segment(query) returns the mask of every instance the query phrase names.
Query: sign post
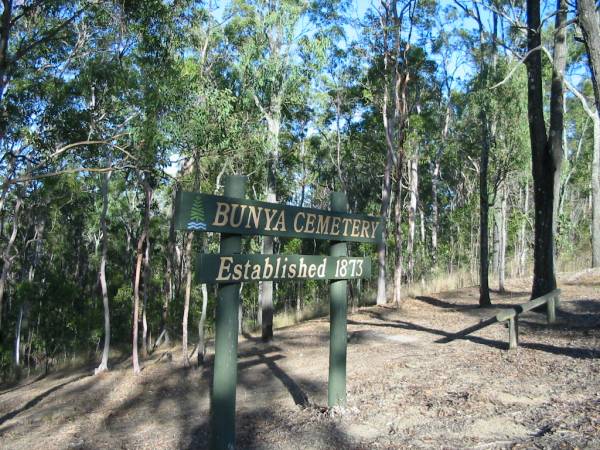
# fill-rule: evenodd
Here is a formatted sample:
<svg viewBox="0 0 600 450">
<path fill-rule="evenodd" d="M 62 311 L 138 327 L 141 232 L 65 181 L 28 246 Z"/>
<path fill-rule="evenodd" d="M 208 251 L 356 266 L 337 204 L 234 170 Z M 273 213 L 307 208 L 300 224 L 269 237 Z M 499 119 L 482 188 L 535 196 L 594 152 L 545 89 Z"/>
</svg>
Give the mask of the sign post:
<svg viewBox="0 0 600 450">
<path fill-rule="evenodd" d="M 220 254 L 200 254 L 197 261 L 196 279 L 201 283 L 219 283 L 215 325 L 215 352 L 211 402 L 211 427 L 210 448 L 231 450 L 235 448 L 235 407 L 236 399 L 239 293 L 240 283 L 251 281 L 297 280 L 303 279 L 330 280 L 330 338 L 328 400 L 329 407 L 346 405 L 347 313 L 347 280 L 371 277 L 371 262 L 369 258 L 348 256 L 347 241 L 376 243 L 382 240 L 383 222 L 381 218 L 349 213 L 345 194 L 337 192 L 331 193 L 329 210 L 298 207 L 245 199 L 246 176 L 226 177 L 224 197 L 193 192 L 177 192 L 174 219 L 176 229 L 221 232 Z M 330 255 L 241 255 L 241 236 L 265 235 L 330 240 Z"/>
<path fill-rule="evenodd" d="M 211 414 L 211 449 L 235 449 L 235 414 L 237 370 L 238 325 L 239 303 L 239 289 L 240 283 L 231 282 L 226 284 L 219 284 L 216 309 L 214 370 L 212 383 Z M 224 190 L 226 196 L 243 198 L 245 194 L 246 177 L 240 176 L 232 176 L 225 179 Z M 241 250 L 241 236 L 233 234 L 221 234 L 220 254 L 239 254 Z"/>
<path fill-rule="evenodd" d="M 330 344 L 328 390 L 328 406 L 346 406 L 346 363 L 347 341 L 347 279 L 339 279 L 330 282 Z M 332 192 L 330 199 L 332 211 L 341 212 L 347 212 L 347 200 L 345 194 L 337 192 Z M 347 243 L 340 241 L 332 241 L 330 247 L 330 255 L 334 257 L 347 256 Z M 339 270 L 345 272 L 338 274 L 345 278 L 348 274 L 349 270 L 347 265 L 342 265 Z"/>
</svg>

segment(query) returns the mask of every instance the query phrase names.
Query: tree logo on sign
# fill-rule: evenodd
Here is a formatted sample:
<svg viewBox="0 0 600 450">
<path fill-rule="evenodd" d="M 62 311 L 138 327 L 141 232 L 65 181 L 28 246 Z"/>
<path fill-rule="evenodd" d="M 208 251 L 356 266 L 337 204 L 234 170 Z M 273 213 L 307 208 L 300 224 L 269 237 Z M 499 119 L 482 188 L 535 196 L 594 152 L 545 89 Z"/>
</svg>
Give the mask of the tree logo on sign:
<svg viewBox="0 0 600 450">
<path fill-rule="evenodd" d="M 198 196 L 194 201 L 190 214 L 190 219 L 188 223 L 188 228 L 194 230 L 206 230 L 205 213 L 202 198 Z"/>
</svg>

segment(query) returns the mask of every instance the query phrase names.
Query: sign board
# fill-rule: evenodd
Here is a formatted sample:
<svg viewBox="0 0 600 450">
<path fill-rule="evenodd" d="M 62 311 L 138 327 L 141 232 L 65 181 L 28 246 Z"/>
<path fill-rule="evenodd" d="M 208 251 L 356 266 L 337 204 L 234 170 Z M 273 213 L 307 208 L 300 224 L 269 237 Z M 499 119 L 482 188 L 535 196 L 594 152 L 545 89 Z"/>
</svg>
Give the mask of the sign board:
<svg viewBox="0 0 600 450">
<path fill-rule="evenodd" d="M 371 258 L 303 255 L 293 255 L 277 254 L 273 255 L 241 254 L 232 255 L 200 254 L 197 259 L 196 280 L 200 283 L 236 283 L 252 281 L 268 281 L 308 279 L 325 280 L 371 278 Z"/>
<path fill-rule="evenodd" d="M 319 239 L 339 241 L 350 241 L 376 243 L 382 240 L 382 221 L 379 217 L 290 206 L 271 203 L 191 192 L 179 192 L 176 197 L 175 216 L 175 228 L 180 229 L 207 231 L 231 234 L 254 235 L 265 235 Z"/>
</svg>

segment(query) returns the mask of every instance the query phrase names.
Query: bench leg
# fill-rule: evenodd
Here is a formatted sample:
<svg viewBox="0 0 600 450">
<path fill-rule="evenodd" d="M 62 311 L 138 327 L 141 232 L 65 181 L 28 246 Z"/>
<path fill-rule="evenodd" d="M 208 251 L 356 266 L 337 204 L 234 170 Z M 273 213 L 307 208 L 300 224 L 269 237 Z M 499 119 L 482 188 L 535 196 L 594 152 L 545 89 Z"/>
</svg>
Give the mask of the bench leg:
<svg viewBox="0 0 600 450">
<path fill-rule="evenodd" d="M 509 350 L 518 348 L 518 320 L 517 316 L 516 316 L 509 319 L 508 328 L 509 326 Z"/>
<path fill-rule="evenodd" d="M 552 324 L 556 322 L 556 309 L 555 298 L 553 297 L 548 300 L 547 305 L 547 314 L 548 324 Z"/>
</svg>

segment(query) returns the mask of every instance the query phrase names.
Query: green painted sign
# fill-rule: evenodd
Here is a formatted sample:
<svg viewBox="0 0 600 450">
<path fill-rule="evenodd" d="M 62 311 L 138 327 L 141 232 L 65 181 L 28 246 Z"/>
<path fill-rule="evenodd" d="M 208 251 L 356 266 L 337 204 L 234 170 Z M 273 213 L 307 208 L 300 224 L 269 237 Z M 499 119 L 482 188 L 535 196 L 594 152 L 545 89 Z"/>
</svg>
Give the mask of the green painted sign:
<svg viewBox="0 0 600 450">
<path fill-rule="evenodd" d="M 231 255 L 209 254 L 200 254 L 197 261 L 196 280 L 200 283 L 229 283 L 234 282 L 292 280 L 308 279 L 325 280 L 371 278 L 371 263 L 370 258 L 303 255 L 293 255 L 277 254 L 273 255 L 239 254 Z"/>
<path fill-rule="evenodd" d="M 208 231 L 231 234 L 254 235 L 267 235 L 319 239 L 339 241 L 351 241 L 376 243 L 382 240 L 382 221 L 379 217 L 290 206 L 244 199 L 181 191 L 176 196 L 174 221 L 176 229 Z"/>
</svg>

